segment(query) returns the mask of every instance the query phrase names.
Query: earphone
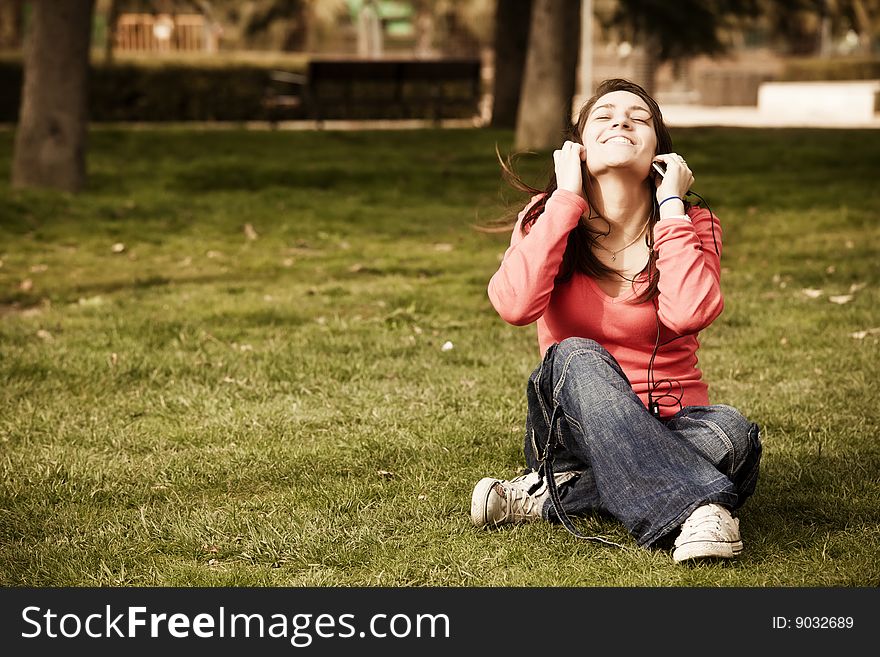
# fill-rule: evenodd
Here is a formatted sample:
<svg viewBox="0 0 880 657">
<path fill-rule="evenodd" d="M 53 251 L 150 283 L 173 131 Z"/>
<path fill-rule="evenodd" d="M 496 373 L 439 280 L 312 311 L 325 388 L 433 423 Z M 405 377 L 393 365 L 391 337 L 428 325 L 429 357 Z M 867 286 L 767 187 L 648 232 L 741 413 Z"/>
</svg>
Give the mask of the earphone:
<svg viewBox="0 0 880 657">
<path fill-rule="evenodd" d="M 660 347 L 671 343 L 684 336 L 677 336 L 661 344 L 661 324 L 659 316 L 659 303 L 656 297 L 651 301 L 654 307 L 657 332 L 654 346 L 648 366 L 647 375 L 649 388 L 648 393 L 648 409 L 655 418 L 660 419 L 660 406 L 678 406 L 680 410 L 682 406 L 681 401 L 684 393 L 682 383 L 670 379 L 654 380 L 653 365 Z M 709 218 L 715 252 L 720 257 L 720 252 L 715 234 L 714 215 L 707 201 L 702 196 L 690 190 L 684 196 L 696 196 L 709 212 Z M 668 387 L 662 394 L 655 396 L 659 387 L 664 385 Z M 661 404 L 660 401 L 668 398 L 674 400 L 672 404 Z M 663 171 L 655 164 L 655 169 L 663 176 Z M 674 386 L 678 386 L 678 395 L 673 393 Z"/>
</svg>

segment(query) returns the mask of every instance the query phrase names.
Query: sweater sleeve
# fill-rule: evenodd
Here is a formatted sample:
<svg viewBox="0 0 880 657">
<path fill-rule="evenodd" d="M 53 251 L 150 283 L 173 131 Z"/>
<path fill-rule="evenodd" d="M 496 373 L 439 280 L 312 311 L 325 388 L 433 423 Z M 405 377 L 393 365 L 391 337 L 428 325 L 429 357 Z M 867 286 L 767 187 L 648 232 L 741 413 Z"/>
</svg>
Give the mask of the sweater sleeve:
<svg viewBox="0 0 880 657">
<path fill-rule="evenodd" d="M 721 228 L 718 219 L 706 209 L 698 208 L 689 212 L 690 222 L 686 219 L 669 219 L 656 223 L 654 230 L 654 249 L 657 254 L 657 268 L 659 272 L 658 291 L 658 310 L 660 322 L 679 335 L 697 333 L 712 323 L 723 311 L 723 299 L 720 287 Z"/>
<path fill-rule="evenodd" d="M 527 210 L 542 197 L 535 196 L 529 205 L 520 213 L 512 234 L 510 246 L 503 257 L 501 265 L 489 282 L 488 293 L 491 303 L 502 318 L 510 324 L 521 326 L 534 322 L 542 316 L 547 308 L 562 261 L 570 231 L 577 226 L 588 205 L 580 195 L 563 190 L 555 190 L 548 200 L 541 216 L 524 236 L 521 230 L 522 222 Z"/>
</svg>

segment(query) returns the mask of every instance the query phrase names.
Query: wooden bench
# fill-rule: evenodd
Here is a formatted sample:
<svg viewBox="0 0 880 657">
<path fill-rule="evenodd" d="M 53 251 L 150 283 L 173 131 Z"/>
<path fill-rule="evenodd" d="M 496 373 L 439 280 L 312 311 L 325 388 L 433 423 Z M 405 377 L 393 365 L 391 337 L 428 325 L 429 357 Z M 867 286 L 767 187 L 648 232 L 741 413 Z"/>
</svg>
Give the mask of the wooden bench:
<svg viewBox="0 0 880 657">
<path fill-rule="evenodd" d="M 300 118 L 303 105 L 303 90 L 307 82 L 307 77 L 302 74 L 279 70 L 275 70 L 270 73 L 269 84 L 266 89 L 262 101 L 263 106 L 267 111 L 269 120 L 273 122 L 283 119 Z"/>
<path fill-rule="evenodd" d="M 303 101 L 309 117 L 319 121 L 331 119 L 423 119 L 472 118 L 479 115 L 481 94 L 481 65 L 479 59 L 461 59 L 424 60 L 398 59 L 364 60 L 318 59 L 309 62 Z"/>
</svg>

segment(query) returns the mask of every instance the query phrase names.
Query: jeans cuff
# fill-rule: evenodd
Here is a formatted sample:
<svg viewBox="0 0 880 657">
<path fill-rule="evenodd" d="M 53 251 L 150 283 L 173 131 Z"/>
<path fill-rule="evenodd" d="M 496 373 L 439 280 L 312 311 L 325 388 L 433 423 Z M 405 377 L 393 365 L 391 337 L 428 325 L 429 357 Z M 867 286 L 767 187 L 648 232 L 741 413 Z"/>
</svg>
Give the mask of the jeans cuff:
<svg viewBox="0 0 880 657">
<path fill-rule="evenodd" d="M 688 506 L 671 520 L 658 528 L 637 539 L 637 545 L 644 547 L 649 547 L 677 528 L 681 526 L 684 522 L 698 507 L 711 503 L 719 504 L 728 508 L 735 508 L 737 500 L 737 494 L 724 491 L 719 491 L 693 503 Z"/>
</svg>

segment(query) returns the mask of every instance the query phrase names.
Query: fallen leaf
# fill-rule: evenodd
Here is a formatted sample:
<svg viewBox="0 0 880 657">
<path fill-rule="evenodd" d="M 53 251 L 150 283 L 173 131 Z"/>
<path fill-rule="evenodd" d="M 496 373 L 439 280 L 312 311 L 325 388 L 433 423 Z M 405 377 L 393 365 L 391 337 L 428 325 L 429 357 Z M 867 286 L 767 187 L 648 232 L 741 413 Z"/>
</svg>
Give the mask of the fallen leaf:
<svg viewBox="0 0 880 657">
<path fill-rule="evenodd" d="M 863 282 L 859 283 L 854 283 L 850 285 L 849 292 L 850 294 L 854 293 L 863 289 L 867 286 L 867 283 Z"/>
<path fill-rule="evenodd" d="M 38 264 L 30 266 L 30 273 L 41 273 L 47 271 L 48 266 L 44 264 Z"/>
<path fill-rule="evenodd" d="M 206 252 L 206 256 L 210 259 L 212 259 L 222 257 L 223 254 L 221 252 L 214 250 L 210 250 Z"/>
<path fill-rule="evenodd" d="M 454 245 L 447 243 L 434 243 L 434 250 L 440 252 L 450 252 L 454 250 Z"/>
<path fill-rule="evenodd" d="M 258 234 L 251 223 L 246 223 L 244 226 L 244 233 L 247 239 L 252 241 L 258 239 Z"/>
<path fill-rule="evenodd" d="M 37 337 L 45 341 L 50 342 L 55 339 L 49 331 L 43 329 L 39 329 L 36 333 Z"/>
<path fill-rule="evenodd" d="M 825 270 L 827 274 L 834 274 L 836 271 L 836 267 L 833 265 L 829 265 Z"/>
<path fill-rule="evenodd" d="M 804 288 L 800 291 L 806 296 L 810 298 L 817 298 L 823 294 L 823 291 L 820 289 Z"/>
<path fill-rule="evenodd" d="M 126 249 L 125 245 L 123 243 L 119 242 L 118 243 L 114 243 L 111 247 L 111 251 L 118 254 L 123 253 Z"/>
<path fill-rule="evenodd" d="M 93 307 L 102 305 L 104 302 L 103 298 L 100 295 L 86 298 L 79 298 L 77 303 L 81 306 L 89 306 Z"/>
<path fill-rule="evenodd" d="M 21 311 L 21 317 L 28 318 L 38 316 L 44 312 L 44 307 L 33 307 L 27 308 Z"/>
<path fill-rule="evenodd" d="M 863 339 L 869 335 L 880 334 L 880 327 L 872 328 L 854 332 L 849 334 L 850 337 L 856 339 Z"/>
<path fill-rule="evenodd" d="M 395 476 L 395 473 L 394 473 L 390 471 L 383 470 L 379 469 L 381 470 L 377 470 L 377 475 L 382 476 L 380 477 L 390 478 Z"/>
<path fill-rule="evenodd" d="M 295 261 L 293 258 L 286 258 L 282 261 L 282 265 L 287 268 L 292 267 Z"/>
<path fill-rule="evenodd" d="M 33 288 L 33 281 L 29 278 L 25 278 L 27 279 L 22 280 L 19 286 L 20 290 L 26 292 L 30 292 Z"/>
<path fill-rule="evenodd" d="M 118 362 L 118 355 L 116 352 L 112 352 L 109 359 L 111 366 L 116 366 Z"/>
<path fill-rule="evenodd" d="M 784 346 L 788 345 L 788 340 L 786 337 L 782 337 L 780 340 L 780 345 Z"/>
<path fill-rule="evenodd" d="M 853 300 L 853 294 L 848 294 L 846 295 L 842 295 L 830 296 L 829 301 L 833 303 L 842 305 L 847 303 Z"/>
<path fill-rule="evenodd" d="M 363 270 L 364 266 L 360 263 L 355 263 L 348 267 L 348 271 L 351 273 L 357 273 Z"/>
</svg>

